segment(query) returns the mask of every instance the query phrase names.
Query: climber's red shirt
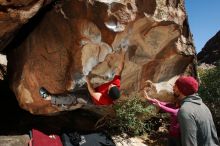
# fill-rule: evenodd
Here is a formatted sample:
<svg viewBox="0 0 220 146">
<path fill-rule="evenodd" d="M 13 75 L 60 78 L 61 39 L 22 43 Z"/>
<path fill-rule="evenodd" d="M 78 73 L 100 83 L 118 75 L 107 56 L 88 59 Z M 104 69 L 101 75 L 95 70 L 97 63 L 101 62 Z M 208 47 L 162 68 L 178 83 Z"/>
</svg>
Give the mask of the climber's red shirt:
<svg viewBox="0 0 220 146">
<path fill-rule="evenodd" d="M 108 96 L 108 89 L 110 84 L 114 84 L 115 85 L 120 89 L 120 81 L 121 77 L 119 75 L 115 75 L 113 79 L 113 80 L 110 81 L 99 86 L 95 88 L 95 91 L 98 92 L 102 94 L 99 100 L 97 100 L 93 97 L 92 97 L 94 104 L 99 105 L 109 105 L 113 104 L 113 100 L 112 98 Z"/>
</svg>

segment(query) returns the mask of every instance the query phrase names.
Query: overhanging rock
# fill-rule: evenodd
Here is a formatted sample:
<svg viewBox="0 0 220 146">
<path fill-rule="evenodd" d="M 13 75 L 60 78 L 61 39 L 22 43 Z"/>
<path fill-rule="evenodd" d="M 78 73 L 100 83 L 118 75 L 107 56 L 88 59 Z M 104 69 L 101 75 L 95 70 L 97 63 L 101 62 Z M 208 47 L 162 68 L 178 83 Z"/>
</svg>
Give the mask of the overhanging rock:
<svg viewBox="0 0 220 146">
<path fill-rule="evenodd" d="M 79 81 L 79 77 L 89 74 L 93 76 L 92 81 L 95 85 L 105 82 L 113 77 L 115 68 L 118 64 L 119 58 L 120 45 L 127 45 L 128 47 L 126 56 L 125 67 L 122 74 L 122 92 L 130 93 L 136 91 L 140 91 L 145 85 L 145 80 L 150 80 L 155 83 L 165 82 L 176 76 L 185 72 L 188 66 L 193 64 L 195 52 L 190 33 L 183 0 L 178 1 L 172 0 L 150 0 L 146 1 L 140 0 L 114 0 L 110 1 L 102 0 L 66 0 L 56 4 L 47 12 L 39 23 L 23 42 L 8 53 L 8 72 L 10 81 L 10 85 L 16 96 L 19 103 L 22 108 L 29 111 L 34 114 L 49 114 L 61 111 L 61 109 L 42 99 L 39 94 L 39 88 L 43 86 L 52 93 L 61 93 L 69 90 L 75 86 L 75 83 Z M 81 108 L 81 105 L 76 105 L 75 108 Z M 193 67 L 189 70 L 193 72 Z M 80 83 L 85 83 L 81 79 Z"/>
</svg>

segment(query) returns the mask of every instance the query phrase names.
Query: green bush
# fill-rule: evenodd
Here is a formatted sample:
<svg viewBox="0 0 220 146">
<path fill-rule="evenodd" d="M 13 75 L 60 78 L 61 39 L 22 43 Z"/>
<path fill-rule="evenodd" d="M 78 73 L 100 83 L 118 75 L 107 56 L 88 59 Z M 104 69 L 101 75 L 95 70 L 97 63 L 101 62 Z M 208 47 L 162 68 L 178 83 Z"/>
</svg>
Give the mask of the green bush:
<svg viewBox="0 0 220 146">
<path fill-rule="evenodd" d="M 206 69 L 199 69 L 198 71 L 200 80 L 200 84 L 199 93 L 202 98 L 205 99 L 209 100 L 212 99 L 220 98 L 220 67 L 214 67 L 216 68 Z"/>
<path fill-rule="evenodd" d="M 141 102 L 140 98 L 135 94 L 132 94 L 127 101 L 115 104 L 114 107 L 114 108 L 116 112 L 116 118 L 110 121 L 109 122 L 109 127 L 111 130 L 116 129 L 116 131 L 121 132 L 123 132 L 132 135 L 140 135 L 151 127 L 150 123 L 145 123 L 146 116 L 147 117 L 148 117 L 152 116 L 154 112 L 151 111 L 155 110 L 155 107 L 153 106 L 146 106 L 146 103 L 148 102 Z"/>
</svg>

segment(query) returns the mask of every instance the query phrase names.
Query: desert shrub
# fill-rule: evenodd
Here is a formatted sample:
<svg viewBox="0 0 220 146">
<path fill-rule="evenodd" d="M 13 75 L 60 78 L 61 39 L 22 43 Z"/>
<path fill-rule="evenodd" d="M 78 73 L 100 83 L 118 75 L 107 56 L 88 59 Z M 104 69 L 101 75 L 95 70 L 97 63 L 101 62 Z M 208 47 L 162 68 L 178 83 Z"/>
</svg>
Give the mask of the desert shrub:
<svg viewBox="0 0 220 146">
<path fill-rule="evenodd" d="M 119 132 L 123 132 L 128 134 L 131 135 L 139 135 L 145 132 L 146 130 L 149 131 L 152 126 L 152 124 L 148 122 L 149 123 L 144 122 L 147 117 L 151 117 L 155 111 L 155 107 L 153 106 L 148 106 L 147 107 L 146 102 L 141 102 L 140 98 L 137 95 L 133 94 L 132 94 L 127 101 L 115 104 L 113 108 L 115 109 L 116 113 L 116 118 L 110 120 L 108 125 L 111 130 L 115 129 Z"/>
<path fill-rule="evenodd" d="M 214 67 L 216 68 L 206 69 L 199 69 L 198 71 L 200 80 L 200 84 L 199 93 L 202 98 L 208 100 L 212 100 L 218 98 L 220 98 L 220 67 Z"/>
</svg>

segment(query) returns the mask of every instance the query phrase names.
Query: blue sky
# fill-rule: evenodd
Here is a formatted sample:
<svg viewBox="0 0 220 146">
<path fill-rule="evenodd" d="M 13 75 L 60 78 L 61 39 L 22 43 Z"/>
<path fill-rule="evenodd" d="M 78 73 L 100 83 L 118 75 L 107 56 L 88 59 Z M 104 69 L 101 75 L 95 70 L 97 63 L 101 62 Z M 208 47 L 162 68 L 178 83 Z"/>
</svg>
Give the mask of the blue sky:
<svg viewBox="0 0 220 146">
<path fill-rule="evenodd" d="M 217 33 L 220 29 L 220 0 L 185 0 L 185 5 L 189 20 L 189 24 L 192 35 L 193 33 L 194 45 L 195 43 L 197 53 L 201 51 L 207 41 Z"/>
</svg>

